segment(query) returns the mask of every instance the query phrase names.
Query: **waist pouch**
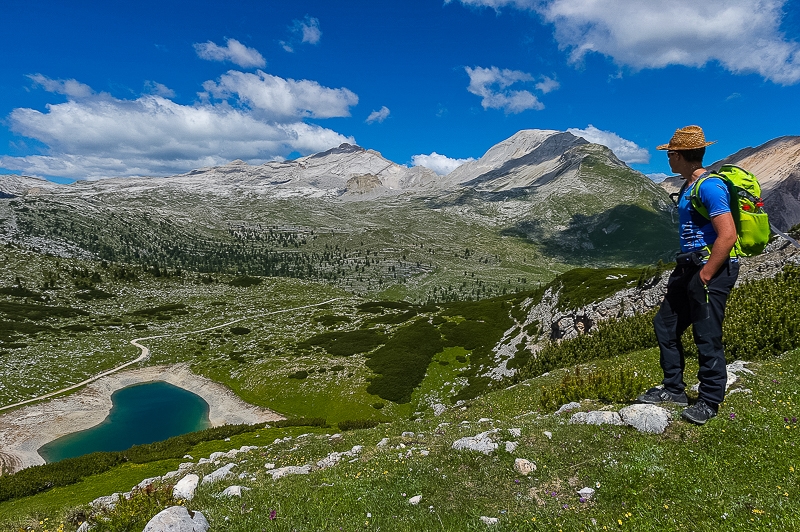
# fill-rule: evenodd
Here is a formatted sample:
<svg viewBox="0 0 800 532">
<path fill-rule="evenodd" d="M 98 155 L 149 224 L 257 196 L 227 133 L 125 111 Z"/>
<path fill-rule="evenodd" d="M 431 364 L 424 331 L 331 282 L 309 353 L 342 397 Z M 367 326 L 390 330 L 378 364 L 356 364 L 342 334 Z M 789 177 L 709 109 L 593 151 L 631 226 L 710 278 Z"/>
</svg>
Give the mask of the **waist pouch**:
<svg viewBox="0 0 800 532">
<path fill-rule="evenodd" d="M 698 251 L 686 253 L 680 253 L 676 255 L 676 261 L 678 266 L 688 266 L 692 265 L 696 266 L 700 266 L 704 264 L 704 259 L 708 257 L 709 253 L 703 249 L 702 251 Z"/>
</svg>

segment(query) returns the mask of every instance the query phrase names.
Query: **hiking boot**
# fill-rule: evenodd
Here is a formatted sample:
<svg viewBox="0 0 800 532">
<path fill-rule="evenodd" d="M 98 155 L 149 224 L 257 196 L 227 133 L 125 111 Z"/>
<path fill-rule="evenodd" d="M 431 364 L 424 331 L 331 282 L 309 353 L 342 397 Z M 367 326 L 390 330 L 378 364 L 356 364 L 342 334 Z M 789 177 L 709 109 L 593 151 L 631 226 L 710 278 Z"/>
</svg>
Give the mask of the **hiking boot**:
<svg viewBox="0 0 800 532">
<path fill-rule="evenodd" d="M 655 404 L 668 403 L 680 406 L 688 406 L 688 398 L 685 392 L 674 393 L 662 388 L 655 387 L 642 394 L 637 397 L 637 402 L 645 404 Z"/>
<path fill-rule="evenodd" d="M 692 406 L 687 408 L 682 412 L 681 417 L 690 422 L 699 425 L 703 425 L 709 420 L 717 415 L 717 410 L 714 406 L 707 403 L 702 399 L 700 399 Z"/>
</svg>

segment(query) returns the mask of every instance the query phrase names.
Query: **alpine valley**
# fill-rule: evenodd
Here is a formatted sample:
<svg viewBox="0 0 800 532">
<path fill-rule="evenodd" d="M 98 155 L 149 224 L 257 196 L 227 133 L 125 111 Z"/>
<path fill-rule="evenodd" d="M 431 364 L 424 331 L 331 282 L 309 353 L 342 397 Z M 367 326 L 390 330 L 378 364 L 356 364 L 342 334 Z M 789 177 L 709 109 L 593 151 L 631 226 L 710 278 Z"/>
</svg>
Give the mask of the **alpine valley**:
<svg viewBox="0 0 800 532">
<path fill-rule="evenodd" d="M 771 243 L 765 255 L 744 261 L 742 286 L 732 293 L 726 335 L 728 354 L 748 361 L 729 366 L 729 383 L 744 389 L 725 403 L 718 422 L 742 423 L 738 438 L 707 463 L 696 463 L 684 444 L 718 437 L 678 422 L 677 410 L 654 413 L 642 426 L 622 406 L 661 377 L 650 323 L 678 243 L 672 193 L 679 182 L 672 178 L 658 185 L 621 161 L 608 148 L 561 131 L 523 130 L 443 177 L 426 168 L 398 165 L 375 151 L 348 144 L 297 159 L 253 166 L 239 160 L 170 177 L 109 178 L 63 185 L 32 177 L 0 175 L 0 524 L 14 530 L 58 529 L 139 530 L 158 512 L 174 505 L 175 483 L 205 474 L 197 495 L 177 497 L 191 510 L 204 513 L 215 530 L 362 530 L 472 530 L 507 520 L 512 529 L 605 529 L 640 519 L 661 520 L 668 505 L 688 508 L 667 530 L 698 523 L 695 508 L 722 505 L 697 529 L 713 530 L 723 512 L 744 529 L 767 512 L 773 530 L 800 525 L 796 513 L 780 506 L 797 502 L 796 449 L 787 444 L 795 399 L 785 403 L 786 429 L 767 426 L 780 409 L 766 394 L 795 395 L 800 312 L 789 302 L 800 295 L 800 252 L 782 240 Z M 46 464 L 36 451 L 47 442 L 103 422 L 113 392 L 129 385 L 160 380 L 194 391 L 211 405 L 211 429 L 124 451 Z M 800 213 L 800 137 L 782 137 L 716 162 L 741 165 L 759 175 L 773 224 L 796 237 Z M 777 496 L 726 484 L 728 492 L 678 494 L 673 490 L 687 470 L 784 486 Z M 237 473 L 239 498 L 227 499 L 211 484 Z M 744 455 L 754 452 L 765 458 L 756 472 Z M 571 403 L 575 418 L 552 413 L 563 403 Z M 756 446 L 745 425 L 759 429 Z"/>
</svg>

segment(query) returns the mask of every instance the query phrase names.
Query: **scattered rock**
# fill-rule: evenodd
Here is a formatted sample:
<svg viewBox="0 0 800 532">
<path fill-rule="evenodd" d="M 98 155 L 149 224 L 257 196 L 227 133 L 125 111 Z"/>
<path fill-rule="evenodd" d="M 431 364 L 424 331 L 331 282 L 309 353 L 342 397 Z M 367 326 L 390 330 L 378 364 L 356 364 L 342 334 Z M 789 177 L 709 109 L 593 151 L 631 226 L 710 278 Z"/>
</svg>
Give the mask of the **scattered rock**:
<svg viewBox="0 0 800 532">
<path fill-rule="evenodd" d="M 402 437 L 407 438 L 415 438 L 415 433 L 413 432 L 403 432 L 401 435 Z"/>
<path fill-rule="evenodd" d="M 77 528 L 76 532 L 87 532 L 91 529 L 90 525 L 88 521 L 81 523 L 81 525 Z"/>
<path fill-rule="evenodd" d="M 493 419 L 489 418 L 481 418 L 477 421 L 480 423 L 493 423 Z"/>
<path fill-rule="evenodd" d="M 153 478 L 148 478 L 141 481 L 135 488 L 141 490 L 143 490 L 154 484 L 156 481 L 160 480 L 160 477 L 151 477 Z"/>
<path fill-rule="evenodd" d="M 551 440 L 552 438 L 552 433 L 549 431 L 544 431 L 543 433 L 547 438 Z"/>
<path fill-rule="evenodd" d="M 143 532 L 207 532 L 210 528 L 209 524 L 201 512 L 195 512 L 192 517 L 184 506 L 173 506 L 162 511 L 152 518 L 144 528 Z"/>
<path fill-rule="evenodd" d="M 510 428 L 512 429 L 508 429 L 508 431 L 511 435 L 512 436 L 517 438 L 521 436 L 521 428 Z"/>
<path fill-rule="evenodd" d="M 663 433 L 669 423 L 671 416 L 669 411 L 659 406 L 648 404 L 634 404 L 620 410 L 619 415 L 625 423 L 633 427 L 640 432 L 659 434 Z"/>
<path fill-rule="evenodd" d="M 430 453 L 430 451 L 428 450 L 421 450 L 420 453 L 421 456 L 428 456 Z"/>
<path fill-rule="evenodd" d="M 578 495 L 582 498 L 588 501 L 592 498 L 595 492 L 594 488 L 585 487 L 578 491 Z"/>
<path fill-rule="evenodd" d="M 195 474 L 189 474 L 180 480 L 175 486 L 173 490 L 173 498 L 178 499 L 191 500 L 193 497 L 199 481 L 199 476 Z"/>
<path fill-rule="evenodd" d="M 99 497 L 92 501 L 90 504 L 94 509 L 99 510 L 113 510 L 122 495 L 119 493 L 115 493 L 111 495 Z"/>
<path fill-rule="evenodd" d="M 582 405 L 578 402 L 571 402 L 561 406 L 555 413 L 556 415 L 572 411 L 573 410 L 579 409 Z"/>
<path fill-rule="evenodd" d="M 455 441 L 452 445 L 453 450 L 470 450 L 480 452 L 484 454 L 490 454 L 496 450 L 498 446 L 498 444 L 492 441 L 490 436 L 498 430 L 494 429 L 471 437 L 465 437 Z"/>
<path fill-rule="evenodd" d="M 231 463 L 224 466 L 205 476 L 202 480 L 202 484 L 212 483 L 222 479 L 230 474 L 232 469 L 237 464 Z"/>
<path fill-rule="evenodd" d="M 592 411 L 590 412 L 579 412 L 572 415 L 569 422 L 571 424 L 581 424 L 600 425 L 605 424 L 620 425 L 624 424 L 619 414 L 620 413 L 609 411 Z"/>
<path fill-rule="evenodd" d="M 523 458 L 517 458 L 514 463 L 514 470 L 519 473 L 525 476 L 529 475 L 532 472 L 537 470 L 537 467 L 535 463 Z"/>
<path fill-rule="evenodd" d="M 432 408 L 435 416 L 439 416 L 444 413 L 447 409 L 445 405 L 437 403 L 437 404 L 432 405 Z"/>
<path fill-rule="evenodd" d="M 493 526 L 498 524 L 499 523 L 499 519 L 494 517 L 481 516 L 480 519 L 485 525 L 489 526 Z"/>
<path fill-rule="evenodd" d="M 420 502 L 422 498 L 421 494 L 416 496 L 412 497 L 407 501 L 411 504 L 414 505 L 418 505 Z"/>
<path fill-rule="evenodd" d="M 290 475 L 299 474 L 308 475 L 311 470 L 311 465 L 305 465 L 303 466 L 290 466 L 274 469 L 268 472 L 272 475 L 273 480 L 277 480 L 286 476 Z"/>
<path fill-rule="evenodd" d="M 377 447 L 383 447 L 387 445 L 388 445 L 389 441 L 390 441 L 389 438 L 384 438 L 377 443 Z"/>
<path fill-rule="evenodd" d="M 512 453 L 516 450 L 518 446 L 518 442 L 512 441 L 509 441 L 505 442 L 505 448 L 506 452 L 511 453 Z"/>
<path fill-rule="evenodd" d="M 241 497 L 243 491 L 249 491 L 250 488 L 238 485 L 234 485 L 227 488 L 222 492 L 220 496 L 227 497 L 232 497 L 236 496 Z"/>
<path fill-rule="evenodd" d="M 191 455 L 187 454 L 182 457 L 184 459 L 193 460 L 193 457 Z"/>
</svg>

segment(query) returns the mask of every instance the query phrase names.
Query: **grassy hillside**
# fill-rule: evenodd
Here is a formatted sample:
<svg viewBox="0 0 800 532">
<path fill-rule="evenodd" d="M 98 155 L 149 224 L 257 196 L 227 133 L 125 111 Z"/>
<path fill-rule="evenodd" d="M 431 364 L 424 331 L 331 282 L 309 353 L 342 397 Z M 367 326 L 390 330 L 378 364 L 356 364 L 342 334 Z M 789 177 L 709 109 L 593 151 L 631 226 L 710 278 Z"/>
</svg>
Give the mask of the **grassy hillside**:
<svg viewBox="0 0 800 532">
<path fill-rule="evenodd" d="M 544 394 L 560 387 L 567 369 L 486 395 L 436 417 L 429 414 L 414 422 L 400 421 L 370 429 L 345 432 L 341 438 L 329 437 L 336 429 L 265 429 L 196 447 L 188 453 L 197 458 L 213 451 L 253 444 L 263 447 L 235 458 L 235 472 L 246 476 L 201 486 L 188 508 L 202 511 L 216 530 L 482 530 L 481 515 L 500 519 L 496 530 L 652 530 L 656 527 L 669 530 L 791 530 L 800 526 L 796 424 L 800 350 L 748 367 L 755 373 L 743 375 L 721 408 L 719 416 L 702 428 L 674 420 L 662 435 L 640 433 L 629 427 L 568 424 L 570 414 L 554 415 L 540 405 Z M 139 467 L 126 464 L 113 471 L 85 479 L 78 488 L 59 488 L 36 496 L 0 504 L 7 529 L 71 530 L 89 514 L 82 504 L 98 495 L 128 489 L 140 480 L 175 468 L 175 461 L 161 461 Z M 141 492 L 97 521 L 97 530 L 138 530 L 169 501 L 169 483 L 151 492 Z M 582 368 L 584 372 L 635 372 L 651 385 L 659 379 L 656 350 L 643 350 Z M 334 451 L 346 451 L 356 445 L 365 446 L 355 460 L 307 474 L 274 480 L 263 467 L 268 461 L 279 467 L 314 463 Z M 495 428 L 499 449 L 489 455 L 451 449 L 454 440 Z M 252 488 L 241 498 L 217 498 L 217 494 L 233 483 Z M 527 476 L 514 472 L 513 463 L 517 456 L 535 462 L 537 469 Z M 625 406 L 588 400 L 582 403 L 581 411 Z M 592 498 L 581 500 L 577 491 L 587 486 L 596 490 Z M 194 465 L 198 473 L 209 473 L 219 465 Z M 513 452 L 505 451 L 505 440 L 519 443 Z M 418 494 L 423 497 L 416 507 L 407 501 Z M 376 446 L 382 438 L 388 438 L 388 446 Z M 508 429 L 520 429 L 517 437 Z M 312 436 L 298 437 L 300 430 Z"/>
</svg>

